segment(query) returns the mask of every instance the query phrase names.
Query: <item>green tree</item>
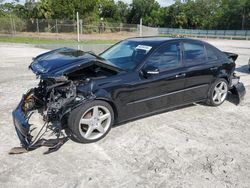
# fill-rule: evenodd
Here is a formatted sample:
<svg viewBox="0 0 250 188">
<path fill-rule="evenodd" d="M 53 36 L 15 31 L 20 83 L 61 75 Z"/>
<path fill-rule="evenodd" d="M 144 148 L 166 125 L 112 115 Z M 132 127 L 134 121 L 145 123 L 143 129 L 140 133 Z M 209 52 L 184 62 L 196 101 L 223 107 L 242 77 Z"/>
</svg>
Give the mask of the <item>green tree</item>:
<svg viewBox="0 0 250 188">
<path fill-rule="evenodd" d="M 125 3 L 121 1 L 118 1 L 116 4 L 116 17 L 117 21 L 124 23 L 127 23 L 127 19 L 129 14 L 128 4 Z"/>
<path fill-rule="evenodd" d="M 130 11 L 128 17 L 128 22 L 130 23 L 137 24 L 139 23 L 141 18 L 145 21 L 144 24 L 149 25 L 153 25 L 153 23 L 149 23 L 153 20 L 149 18 L 153 11 L 156 11 L 160 9 L 160 5 L 154 0 L 146 0 L 148 1 L 140 0 L 133 0 L 132 4 L 130 6 Z"/>
</svg>

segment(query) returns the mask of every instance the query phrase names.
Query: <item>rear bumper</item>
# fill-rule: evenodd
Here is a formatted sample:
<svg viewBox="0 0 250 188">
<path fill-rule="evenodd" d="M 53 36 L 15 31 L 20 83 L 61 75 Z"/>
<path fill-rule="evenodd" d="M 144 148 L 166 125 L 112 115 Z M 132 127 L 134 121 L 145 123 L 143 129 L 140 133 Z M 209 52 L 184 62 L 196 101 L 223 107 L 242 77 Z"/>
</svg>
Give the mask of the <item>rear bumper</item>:
<svg viewBox="0 0 250 188">
<path fill-rule="evenodd" d="M 231 85 L 230 89 L 231 93 L 237 96 L 238 96 L 239 103 L 243 100 L 246 93 L 246 91 L 245 87 L 243 83 L 239 81 L 240 79 L 241 78 L 236 76 L 236 75 L 233 75 L 232 79 L 231 77 Z"/>
<path fill-rule="evenodd" d="M 15 127 L 16 132 L 22 146 L 26 148 L 30 145 L 31 140 L 31 136 L 29 133 L 30 128 L 30 124 L 28 123 L 29 117 L 26 115 L 24 113 L 22 109 L 22 108 L 24 104 L 24 100 L 26 96 L 24 95 L 22 99 L 16 108 L 12 113 L 13 118 L 13 122 Z"/>
</svg>

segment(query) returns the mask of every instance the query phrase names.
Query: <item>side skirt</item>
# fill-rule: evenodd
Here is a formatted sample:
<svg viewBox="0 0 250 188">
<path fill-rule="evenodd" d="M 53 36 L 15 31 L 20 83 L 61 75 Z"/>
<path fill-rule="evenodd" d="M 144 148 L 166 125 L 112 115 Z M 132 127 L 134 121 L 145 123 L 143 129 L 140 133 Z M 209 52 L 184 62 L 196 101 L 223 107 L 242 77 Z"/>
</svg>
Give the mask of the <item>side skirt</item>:
<svg viewBox="0 0 250 188">
<path fill-rule="evenodd" d="M 208 99 L 206 98 L 203 99 L 191 102 L 180 104 L 182 105 L 178 105 L 162 109 L 150 112 L 151 113 L 148 113 L 134 117 L 123 120 L 122 120 L 115 122 L 115 125 L 123 124 L 131 121 L 137 120 L 142 118 L 147 117 L 154 115 L 155 115 L 169 111 L 176 109 L 180 107 L 188 106 L 188 105 L 201 102 L 204 102 Z"/>
</svg>

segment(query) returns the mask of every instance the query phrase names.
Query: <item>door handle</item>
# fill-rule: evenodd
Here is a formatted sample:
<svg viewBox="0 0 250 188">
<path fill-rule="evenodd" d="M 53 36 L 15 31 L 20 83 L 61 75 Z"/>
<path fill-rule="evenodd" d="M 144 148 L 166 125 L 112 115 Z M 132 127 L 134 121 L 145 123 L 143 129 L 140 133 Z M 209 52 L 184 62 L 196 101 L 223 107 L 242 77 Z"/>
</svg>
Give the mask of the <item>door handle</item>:
<svg viewBox="0 0 250 188">
<path fill-rule="evenodd" d="M 182 73 L 178 74 L 174 77 L 178 78 L 182 78 L 186 76 L 186 74 L 185 73 Z"/>
<path fill-rule="evenodd" d="M 209 69 L 211 70 L 214 71 L 212 70 L 217 70 L 219 68 L 217 67 L 213 67 Z"/>
</svg>

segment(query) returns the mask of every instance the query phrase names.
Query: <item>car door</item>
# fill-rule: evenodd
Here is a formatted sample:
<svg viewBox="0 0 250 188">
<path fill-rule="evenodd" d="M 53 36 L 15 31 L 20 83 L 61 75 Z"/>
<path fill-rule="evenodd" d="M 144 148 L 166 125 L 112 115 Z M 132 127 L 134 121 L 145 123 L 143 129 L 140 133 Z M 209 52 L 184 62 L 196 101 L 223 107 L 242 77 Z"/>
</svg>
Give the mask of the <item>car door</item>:
<svg viewBox="0 0 250 188">
<path fill-rule="evenodd" d="M 208 57 L 212 57 L 211 58 L 207 58 L 207 54 L 206 49 L 203 42 L 195 41 L 183 41 L 182 43 L 183 55 L 183 61 L 186 68 L 186 73 L 185 90 L 184 97 L 183 99 L 185 103 L 202 100 L 206 98 L 211 84 L 214 80 L 216 77 L 218 70 L 219 66 L 219 62 L 216 56 L 212 56 L 212 54 Z"/>
<path fill-rule="evenodd" d="M 137 73 L 137 77 L 129 87 L 125 90 L 127 95 L 120 93 L 120 97 L 126 102 L 122 106 L 122 113 L 124 117 L 136 117 L 171 107 L 179 105 L 183 103 L 183 92 L 185 79 L 185 75 L 184 68 L 182 64 L 180 46 L 179 42 L 174 42 L 163 46 L 157 50 L 146 60 L 144 65 Z"/>
</svg>

